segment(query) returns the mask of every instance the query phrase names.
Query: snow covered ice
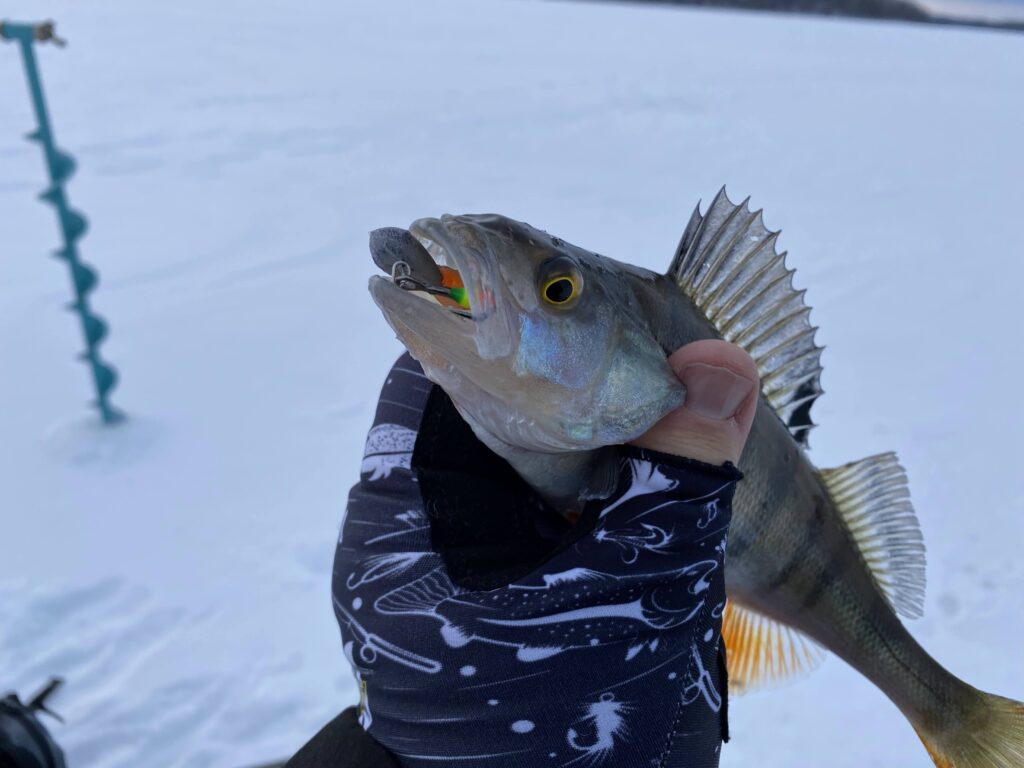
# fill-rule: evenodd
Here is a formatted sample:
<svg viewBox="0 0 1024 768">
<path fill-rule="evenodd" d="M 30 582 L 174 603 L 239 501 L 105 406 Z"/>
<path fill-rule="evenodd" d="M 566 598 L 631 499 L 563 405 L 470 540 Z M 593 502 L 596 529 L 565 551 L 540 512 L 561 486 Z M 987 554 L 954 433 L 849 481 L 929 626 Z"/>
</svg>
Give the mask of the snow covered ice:
<svg viewBox="0 0 1024 768">
<path fill-rule="evenodd" d="M 60 309 L 70 296 L 64 266 L 46 256 L 60 241 L 52 211 L 34 198 L 46 183 L 38 147 L 20 138 L 34 126 L 17 49 L 0 45 L 0 665 L 0 689 L 32 690 L 54 673 L 69 681 L 52 704 L 68 721 L 53 728 L 75 768 L 233 768 L 289 755 L 356 695 L 331 608 L 329 589 L 334 544 L 383 375 L 401 349 L 366 293 L 368 230 L 445 212 L 499 211 L 623 260 L 664 270 L 693 205 L 727 183 L 734 198 L 750 194 L 782 238 L 827 350 L 811 458 L 826 467 L 893 448 L 906 465 L 929 551 L 927 618 L 910 625 L 915 635 L 948 669 L 985 690 L 1024 698 L 1024 493 L 1019 484 L 1021 323 L 1024 37 L 1008 34 L 923 26 L 599 4 L 462 0 L 284 3 L 15 0 L 2 9 L 11 20 L 55 18 L 70 47 L 37 50 L 58 143 L 80 161 L 67 194 L 91 222 L 81 253 L 102 275 L 93 306 L 112 326 L 103 354 L 123 375 L 113 399 L 132 419 L 115 430 L 101 430 L 82 404 L 90 394 L 75 320 Z M 909 725 L 880 692 L 833 657 L 820 672 L 782 688 L 736 699 L 722 766 L 928 766 L 929 760 Z"/>
</svg>

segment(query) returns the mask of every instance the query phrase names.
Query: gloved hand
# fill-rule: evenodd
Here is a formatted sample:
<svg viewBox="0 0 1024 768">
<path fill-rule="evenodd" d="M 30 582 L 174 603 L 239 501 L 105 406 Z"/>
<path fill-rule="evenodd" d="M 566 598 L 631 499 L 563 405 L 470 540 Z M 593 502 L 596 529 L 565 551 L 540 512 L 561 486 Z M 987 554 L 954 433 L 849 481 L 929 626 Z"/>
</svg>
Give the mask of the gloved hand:
<svg viewBox="0 0 1024 768">
<path fill-rule="evenodd" d="M 403 356 L 389 374 L 368 440 L 361 482 L 353 488 L 335 562 L 333 596 L 344 648 L 360 687 L 360 723 L 401 765 L 446 764 L 511 768 L 545 766 L 715 766 L 724 729 L 725 678 L 720 631 L 725 599 L 723 568 L 733 489 L 741 476 L 735 467 L 757 407 L 757 367 L 743 351 L 724 342 L 703 340 L 673 353 L 669 361 L 688 389 L 686 403 L 630 446 L 621 446 L 619 486 L 610 498 L 589 504 L 574 525 L 545 505 L 506 463 L 480 444 L 441 389 L 433 387 L 410 356 Z"/>
</svg>

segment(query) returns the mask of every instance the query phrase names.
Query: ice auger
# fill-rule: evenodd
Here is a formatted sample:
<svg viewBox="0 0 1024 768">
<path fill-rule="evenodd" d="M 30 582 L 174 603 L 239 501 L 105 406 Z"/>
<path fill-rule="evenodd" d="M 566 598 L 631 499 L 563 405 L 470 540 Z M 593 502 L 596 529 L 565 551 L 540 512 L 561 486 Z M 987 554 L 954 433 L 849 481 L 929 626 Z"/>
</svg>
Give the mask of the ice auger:
<svg viewBox="0 0 1024 768">
<path fill-rule="evenodd" d="M 87 221 L 82 214 L 69 207 L 64 185 L 75 171 L 75 163 L 72 157 L 55 146 L 33 47 L 33 43 L 50 41 L 59 46 L 66 44 L 55 34 L 53 22 L 25 24 L 0 21 L 0 38 L 19 43 L 38 128 L 26 135 L 27 140 L 39 143 L 42 147 L 51 184 L 38 197 L 55 208 L 63 238 L 63 247 L 53 253 L 57 258 L 67 263 L 71 276 L 74 298 L 67 308 L 79 316 L 86 347 L 79 357 L 89 365 L 96 391 L 95 402 L 105 423 L 117 422 L 122 416 L 109 402 L 109 394 L 117 382 L 117 370 L 100 359 L 98 348 L 108 332 L 108 326 L 101 317 L 92 312 L 88 297 L 98 284 L 98 275 L 95 269 L 80 260 L 77 244 L 87 230 Z"/>
</svg>

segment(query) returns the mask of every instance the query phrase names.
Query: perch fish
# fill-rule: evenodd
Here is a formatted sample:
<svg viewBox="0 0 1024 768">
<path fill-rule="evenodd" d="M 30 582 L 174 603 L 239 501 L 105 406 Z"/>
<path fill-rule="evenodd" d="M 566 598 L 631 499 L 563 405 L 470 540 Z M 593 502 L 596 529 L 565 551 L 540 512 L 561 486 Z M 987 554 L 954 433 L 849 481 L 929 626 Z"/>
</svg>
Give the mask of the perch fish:
<svg viewBox="0 0 1024 768">
<path fill-rule="evenodd" d="M 887 694 L 911 722 L 935 762 L 941 768 L 1016 768 L 1024 765 L 1024 704 L 977 690 L 948 672 L 915 641 L 897 616 L 921 616 L 925 589 L 925 551 L 903 470 L 892 452 L 829 469 L 815 468 L 807 453 L 811 406 L 820 394 L 820 352 L 803 298 L 759 211 L 733 204 L 722 189 L 704 214 L 695 209 L 666 274 L 662 275 L 602 256 L 500 215 L 469 215 L 419 219 L 406 230 L 390 228 L 371 233 L 370 254 L 387 275 L 370 278 L 371 295 L 396 333 L 432 381 L 443 387 L 476 435 L 551 503 L 568 512 L 611 492 L 617 466 L 612 446 L 633 440 L 683 401 L 686 393 L 665 360 L 671 351 L 694 340 L 720 338 L 742 346 L 757 361 L 762 386 L 752 430 L 738 466 L 746 474 L 735 495 L 726 580 L 730 600 L 724 627 L 732 688 L 750 687 L 812 668 L 826 648 L 842 658 Z"/>
</svg>

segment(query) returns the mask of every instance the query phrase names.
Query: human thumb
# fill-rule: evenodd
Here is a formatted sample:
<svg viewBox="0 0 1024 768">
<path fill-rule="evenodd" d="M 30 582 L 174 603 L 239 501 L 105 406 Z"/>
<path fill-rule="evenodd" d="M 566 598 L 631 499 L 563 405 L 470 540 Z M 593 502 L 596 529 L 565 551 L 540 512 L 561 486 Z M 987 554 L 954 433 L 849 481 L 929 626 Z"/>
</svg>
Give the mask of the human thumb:
<svg viewBox="0 0 1024 768">
<path fill-rule="evenodd" d="M 756 364 L 749 354 L 736 345 L 720 340 L 702 340 L 681 347 L 668 357 L 668 363 L 686 389 L 684 403 L 662 419 L 632 443 L 638 446 L 714 464 L 738 461 L 749 433 L 756 409 L 759 377 Z"/>
</svg>

